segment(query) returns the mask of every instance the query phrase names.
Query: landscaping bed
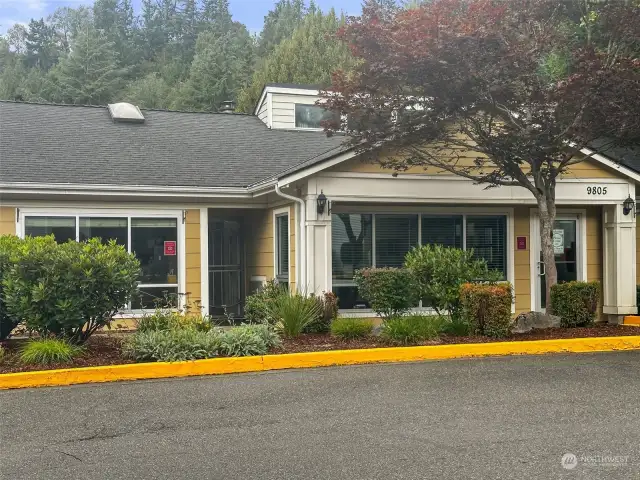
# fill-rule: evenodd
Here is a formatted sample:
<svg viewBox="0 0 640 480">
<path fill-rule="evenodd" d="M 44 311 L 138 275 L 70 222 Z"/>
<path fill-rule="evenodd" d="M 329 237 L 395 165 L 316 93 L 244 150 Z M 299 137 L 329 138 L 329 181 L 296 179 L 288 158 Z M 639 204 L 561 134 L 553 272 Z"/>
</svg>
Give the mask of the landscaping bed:
<svg viewBox="0 0 640 480">
<path fill-rule="evenodd" d="M 10 373 L 42 370 L 114 365 L 136 363 L 122 356 L 122 342 L 129 334 L 100 334 L 94 336 L 88 341 L 82 354 L 71 362 L 52 365 L 26 365 L 20 362 L 16 353 L 25 340 L 21 339 L 3 341 L 6 354 L 0 361 L 0 373 Z M 442 335 L 440 338 L 418 343 L 420 345 L 458 344 L 540 340 L 598 337 L 631 336 L 640 334 L 640 329 L 615 325 L 596 325 L 596 326 L 567 329 L 561 328 L 538 330 L 523 334 L 513 335 L 499 339 L 482 336 L 454 336 Z M 380 337 L 372 336 L 350 340 L 345 340 L 326 334 L 303 334 L 293 338 L 283 338 L 282 346 L 270 350 L 271 354 L 314 352 L 322 351 L 394 347 L 398 346 L 382 340 Z"/>
<path fill-rule="evenodd" d="M 52 365 L 26 364 L 22 363 L 18 357 L 17 353 L 20 348 L 27 340 L 21 339 L 11 339 L 0 343 L 5 349 L 5 353 L 2 359 L 0 359 L 0 373 L 10 373 L 34 371 L 52 369 L 58 369 L 113 365 L 134 363 L 134 361 L 123 357 L 121 348 L 122 340 L 122 336 L 102 335 L 93 335 L 88 341 L 82 354 L 75 358 L 71 362 L 59 363 Z"/>
</svg>

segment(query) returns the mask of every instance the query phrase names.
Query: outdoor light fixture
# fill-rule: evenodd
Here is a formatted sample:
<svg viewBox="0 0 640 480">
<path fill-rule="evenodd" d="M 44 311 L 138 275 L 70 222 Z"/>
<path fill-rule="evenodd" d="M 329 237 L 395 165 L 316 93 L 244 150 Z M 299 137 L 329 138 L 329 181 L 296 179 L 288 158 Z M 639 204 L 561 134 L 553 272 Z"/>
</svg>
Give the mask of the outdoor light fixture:
<svg viewBox="0 0 640 480">
<path fill-rule="evenodd" d="M 623 215 L 627 215 L 633 210 L 634 214 L 634 218 L 636 214 L 635 207 L 635 203 L 631 196 L 629 195 L 627 199 L 623 202 L 622 207 L 623 205 Z"/>
<path fill-rule="evenodd" d="M 323 214 L 328 203 L 329 203 L 329 213 L 330 211 L 330 204 L 325 194 L 324 194 L 322 190 L 321 192 L 317 199 L 317 212 L 320 216 L 321 215 Z"/>
</svg>

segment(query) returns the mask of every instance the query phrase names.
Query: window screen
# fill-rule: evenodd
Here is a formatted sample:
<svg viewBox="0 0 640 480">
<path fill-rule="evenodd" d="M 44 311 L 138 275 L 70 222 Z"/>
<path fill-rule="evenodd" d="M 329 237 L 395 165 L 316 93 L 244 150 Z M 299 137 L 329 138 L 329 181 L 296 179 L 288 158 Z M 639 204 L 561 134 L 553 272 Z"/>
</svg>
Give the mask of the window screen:
<svg viewBox="0 0 640 480">
<path fill-rule="evenodd" d="M 376 267 L 403 267 L 405 256 L 418 242 L 418 215 L 376 215 L 375 239 L 376 253 Z"/>
<path fill-rule="evenodd" d="M 288 283 L 289 277 L 289 215 L 281 215 L 276 217 L 276 275 L 279 281 L 283 283 Z"/>
<path fill-rule="evenodd" d="M 422 218 L 421 234 L 422 236 L 421 240 L 423 245 L 429 244 L 434 245 L 442 245 L 448 247 L 459 248 L 463 248 L 463 243 L 462 239 L 463 233 L 463 217 L 460 215 L 455 216 L 437 215 L 423 215 Z"/>
<path fill-rule="evenodd" d="M 506 279 L 507 273 L 507 261 L 506 257 L 507 247 L 507 235 L 506 216 L 466 216 L 466 247 L 468 250 L 473 249 L 475 257 L 484 259 L 488 264 L 489 268 L 503 272 L 503 278 Z"/>
</svg>

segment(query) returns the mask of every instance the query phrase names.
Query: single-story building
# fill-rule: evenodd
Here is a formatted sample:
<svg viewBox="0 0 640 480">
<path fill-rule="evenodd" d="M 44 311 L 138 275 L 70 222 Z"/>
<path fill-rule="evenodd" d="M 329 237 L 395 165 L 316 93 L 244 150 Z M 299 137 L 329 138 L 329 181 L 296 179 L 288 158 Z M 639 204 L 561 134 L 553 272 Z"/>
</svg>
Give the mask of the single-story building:
<svg viewBox="0 0 640 480">
<path fill-rule="evenodd" d="M 344 315 L 373 316 L 353 282 L 353 271 L 368 266 L 400 266 L 406 253 L 415 245 L 433 243 L 471 249 L 515 286 L 514 313 L 545 309 L 544 269 L 540 257 L 539 227 L 534 197 L 522 187 L 488 188 L 436 169 L 415 168 L 399 174 L 360 160 L 354 151 L 343 147 L 341 136 L 327 137 L 320 126 L 324 111 L 315 105 L 319 91 L 307 86 L 267 84 L 253 115 L 143 110 L 125 103 L 106 107 L 0 102 L 0 234 L 35 235 L 53 234 L 59 239 L 113 238 L 138 256 L 142 264 L 141 299 L 128 306 L 132 315 L 151 308 L 164 291 L 181 294 L 181 306 L 201 307 L 204 314 L 242 316 L 244 298 L 271 277 L 305 292 L 335 291 Z M 635 199 L 640 179 L 640 154 L 614 158 L 598 154 L 576 165 L 559 182 L 557 190 L 558 217 L 553 235 L 560 280 L 600 280 L 603 285 L 602 313 L 612 320 L 636 312 L 637 246 L 635 210 L 622 207 L 627 198 Z"/>
</svg>

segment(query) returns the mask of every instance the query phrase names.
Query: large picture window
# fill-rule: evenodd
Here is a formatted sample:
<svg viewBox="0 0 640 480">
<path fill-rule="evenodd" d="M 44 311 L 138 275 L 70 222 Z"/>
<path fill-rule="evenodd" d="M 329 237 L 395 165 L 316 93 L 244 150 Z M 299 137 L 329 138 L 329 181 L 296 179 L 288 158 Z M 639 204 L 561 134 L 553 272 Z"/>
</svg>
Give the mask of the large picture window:
<svg viewBox="0 0 640 480">
<path fill-rule="evenodd" d="M 84 241 L 94 238 L 98 238 L 105 242 L 112 240 L 136 255 L 141 264 L 142 272 L 139 281 L 139 294 L 126 308 L 133 310 L 153 309 L 159 306 L 178 306 L 178 217 L 167 217 L 127 215 L 110 216 L 97 214 L 85 215 L 28 215 L 24 216 L 24 235 L 29 236 L 37 236 L 54 235 L 57 242 L 74 241 Z"/>
<path fill-rule="evenodd" d="M 365 300 L 361 298 L 353 281 L 354 272 L 359 269 L 369 267 L 401 267 L 408 252 L 417 245 L 434 244 L 463 249 L 473 249 L 475 257 L 486 260 L 490 268 L 502 272 L 503 278 L 507 279 L 507 216 L 503 214 L 498 215 L 430 214 L 391 214 L 333 213 L 332 218 L 332 272 L 333 292 L 338 296 L 340 309 L 361 309 L 369 307 Z"/>
</svg>

